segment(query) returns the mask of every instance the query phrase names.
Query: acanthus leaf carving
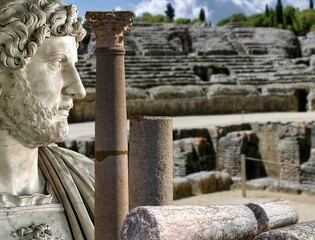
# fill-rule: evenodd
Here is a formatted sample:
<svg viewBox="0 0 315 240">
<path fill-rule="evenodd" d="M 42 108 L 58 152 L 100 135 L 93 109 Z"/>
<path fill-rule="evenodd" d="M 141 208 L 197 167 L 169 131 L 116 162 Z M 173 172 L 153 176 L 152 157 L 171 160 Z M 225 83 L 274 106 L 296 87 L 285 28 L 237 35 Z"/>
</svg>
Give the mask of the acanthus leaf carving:
<svg viewBox="0 0 315 240">
<path fill-rule="evenodd" d="M 86 18 L 88 22 L 96 36 L 96 40 L 97 48 L 104 47 L 124 47 L 124 33 L 130 31 L 133 19 L 133 13 L 129 11 L 119 11 L 115 12 L 86 12 Z"/>
<path fill-rule="evenodd" d="M 13 235 L 17 237 L 21 240 L 33 239 L 36 240 L 65 240 L 59 236 L 55 236 L 54 233 L 54 232 L 50 226 L 50 225 L 44 223 L 44 224 L 33 225 L 29 227 L 23 227 L 17 230 Z"/>
</svg>

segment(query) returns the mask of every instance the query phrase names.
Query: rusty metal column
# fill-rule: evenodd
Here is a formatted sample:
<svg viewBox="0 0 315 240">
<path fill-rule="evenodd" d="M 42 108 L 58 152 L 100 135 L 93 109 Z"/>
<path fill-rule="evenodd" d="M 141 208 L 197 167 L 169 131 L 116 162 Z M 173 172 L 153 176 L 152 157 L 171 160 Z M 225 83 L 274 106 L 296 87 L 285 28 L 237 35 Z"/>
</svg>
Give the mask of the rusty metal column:
<svg viewBox="0 0 315 240">
<path fill-rule="evenodd" d="M 123 40 L 124 40 L 124 33 L 129 30 L 133 19 L 133 14 L 130 12 L 87 12 L 86 18 L 96 36 L 96 55 L 97 59 L 96 76 L 96 105 L 95 128 L 95 182 L 95 236 L 96 240 L 119 240 L 124 219 L 128 212 L 128 156 L 127 125 L 125 86 L 124 57 L 125 52 Z"/>
</svg>

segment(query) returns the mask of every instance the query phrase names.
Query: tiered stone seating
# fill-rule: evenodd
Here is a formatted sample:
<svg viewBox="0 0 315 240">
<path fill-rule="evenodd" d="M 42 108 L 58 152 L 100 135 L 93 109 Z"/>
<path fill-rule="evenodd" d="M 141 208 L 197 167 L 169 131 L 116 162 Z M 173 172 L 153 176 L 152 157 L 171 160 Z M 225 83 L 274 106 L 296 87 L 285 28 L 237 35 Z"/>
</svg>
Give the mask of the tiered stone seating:
<svg viewBox="0 0 315 240">
<path fill-rule="evenodd" d="M 260 102 L 257 108 L 244 103 L 234 110 L 229 107 L 228 112 L 239 112 L 240 108 L 246 111 L 247 106 L 249 111 L 273 111 L 278 109 L 284 111 L 293 111 L 298 110 L 299 99 L 294 94 L 295 89 L 304 90 L 312 96 L 314 73 L 313 61 L 311 55 L 304 55 L 315 51 L 315 49 L 308 49 L 312 46 L 306 37 L 301 40 L 302 47 L 298 43 L 298 39 L 291 32 L 282 30 L 272 29 L 247 28 L 239 24 L 232 24 L 219 28 L 212 28 L 200 25 L 192 26 L 185 25 L 136 23 L 132 27 L 131 32 L 127 34 L 125 42 L 126 53 L 125 62 L 127 97 L 129 108 L 141 108 L 145 112 L 137 112 L 137 114 L 153 113 L 151 101 L 158 100 L 161 105 L 160 109 L 167 109 L 165 115 L 172 115 L 176 107 L 187 108 L 179 105 L 194 101 L 197 108 L 183 111 L 178 114 L 186 114 L 224 113 L 227 106 L 237 106 L 236 102 L 252 101 L 250 103 Z M 86 87 L 95 88 L 96 69 L 96 63 L 94 55 L 93 33 L 88 44 L 86 53 L 79 55 L 77 66 L 83 82 Z M 184 91 L 180 95 L 180 99 L 176 99 L 178 86 L 183 86 Z M 251 96 L 240 95 L 240 92 L 255 92 L 255 96 Z M 220 93 L 228 94 L 230 98 L 222 95 L 222 101 L 218 99 Z M 212 85 L 220 85 L 220 88 L 211 88 Z M 213 89 L 222 89 L 213 94 Z M 176 104 L 168 109 L 168 104 Z M 200 109 L 206 105 L 208 110 Z M 226 105 L 217 106 L 219 102 Z M 246 91 L 253 88 L 257 91 Z M 195 90 L 194 97 L 190 93 Z M 272 98 L 265 95 L 273 94 Z M 235 95 L 231 94 L 235 88 Z M 279 91 L 282 87 L 285 91 Z M 163 95 L 160 91 L 166 91 Z M 303 59 L 301 54 L 303 49 Z M 150 108 L 150 112 L 145 111 Z"/>
</svg>

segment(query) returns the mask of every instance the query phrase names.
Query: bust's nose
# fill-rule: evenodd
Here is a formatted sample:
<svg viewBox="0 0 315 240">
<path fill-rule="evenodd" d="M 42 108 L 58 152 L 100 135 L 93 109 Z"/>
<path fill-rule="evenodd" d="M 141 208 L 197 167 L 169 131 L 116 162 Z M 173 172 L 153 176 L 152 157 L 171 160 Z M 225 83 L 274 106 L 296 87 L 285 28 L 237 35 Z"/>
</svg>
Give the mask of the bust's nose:
<svg viewBox="0 0 315 240">
<path fill-rule="evenodd" d="M 67 77 L 70 79 L 64 81 L 68 83 L 68 84 L 65 85 L 63 89 L 63 94 L 67 95 L 71 95 L 73 98 L 77 99 L 81 99 L 85 97 L 86 95 L 86 91 L 83 85 L 80 77 L 79 74 L 76 69 L 75 66 L 73 66 Z"/>
</svg>

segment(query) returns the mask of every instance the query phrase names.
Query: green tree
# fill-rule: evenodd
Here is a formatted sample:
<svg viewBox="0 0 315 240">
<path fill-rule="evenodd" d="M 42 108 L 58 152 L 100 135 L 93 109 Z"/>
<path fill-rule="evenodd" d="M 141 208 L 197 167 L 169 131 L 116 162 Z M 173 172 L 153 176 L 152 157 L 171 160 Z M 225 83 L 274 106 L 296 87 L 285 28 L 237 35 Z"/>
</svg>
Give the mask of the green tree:
<svg viewBox="0 0 315 240">
<path fill-rule="evenodd" d="M 217 26 L 222 26 L 228 23 L 235 22 L 241 22 L 245 23 L 247 21 L 247 17 L 242 13 L 238 13 L 234 14 L 227 18 L 220 20 L 217 24 Z"/>
<path fill-rule="evenodd" d="M 191 20 L 186 18 L 177 18 L 175 21 L 176 24 L 191 24 Z"/>
<path fill-rule="evenodd" d="M 147 13 L 144 13 L 140 16 L 135 18 L 134 21 L 135 22 L 140 22 L 155 23 L 159 23 L 166 22 L 165 16 L 161 15 L 158 15 L 154 16 L 149 13 L 145 12 Z"/>
<path fill-rule="evenodd" d="M 283 12 L 284 24 L 286 28 L 292 28 L 293 24 L 293 23 L 295 20 L 295 14 L 296 10 L 293 6 L 290 5 L 286 6 L 283 10 Z"/>
<path fill-rule="evenodd" d="M 268 21 L 266 21 L 266 17 L 265 14 L 254 14 L 248 17 L 247 18 L 246 25 L 250 27 L 268 27 Z"/>
<path fill-rule="evenodd" d="M 200 22 L 205 22 L 206 18 L 205 14 L 205 10 L 202 8 L 200 9 L 199 18 Z"/>
<path fill-rule="evenodd" d="M 230 18 L 230 22 L 246 22 L 247 18 L 245 15 L 246 14 L 240 13 L 235 13 L 237 14 L 233 14 Z"/>
<path fill-rule="evenodd" d="M 295 16 L 296 20 L 293 24 L 294 25 L 294 29 L 298 35 L 305 35 L 309 32 L 311 28 L 315 23 L 315 11 L 312 9 L 307 9 L 309 10 L 300 11 L 296 11 L 296 12 Z"/>
<path fill-rule="evenodd" d="M 225 18 L 221 20 L 217 23 L 217 26 L 222 26 L 230 22 L 230 18 Z"/>
<path fill-rule="evenodd" d="M 277 0 L 277 4 L 275 10 L 276 23 L 279 24 L 283 24 L 283 7 L 281 1 L 282 0 Z"/>
<path fill-rule="evenodd" d="M 310 0 L 309 7 L 311 9 L 313 9 L 314 8 L 313 1 L 314 0 Z"/>
<path fill-rule="evenodd" d="M 267 3 L 265 6 L 265 16 L 268 17 L 270 16 L 269 12 L 269 8 Z"/>
<path fill-rule="evenodd" d="M 166 16 L 171 20 L 169 21 L 173 21 L 175 16 L 175 10 L 171 4 L 172 3 L 168 3 L 166 7 L 166 11 L 165 12 Z"/>
</svg>

